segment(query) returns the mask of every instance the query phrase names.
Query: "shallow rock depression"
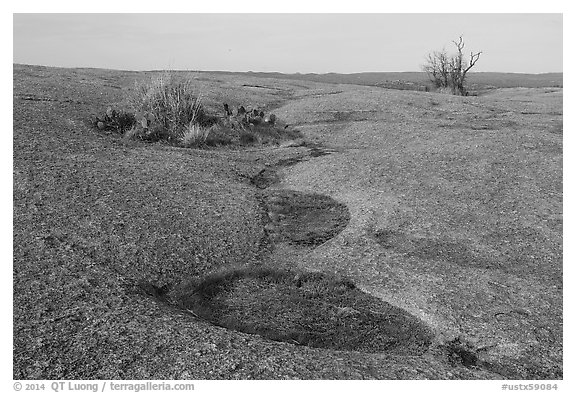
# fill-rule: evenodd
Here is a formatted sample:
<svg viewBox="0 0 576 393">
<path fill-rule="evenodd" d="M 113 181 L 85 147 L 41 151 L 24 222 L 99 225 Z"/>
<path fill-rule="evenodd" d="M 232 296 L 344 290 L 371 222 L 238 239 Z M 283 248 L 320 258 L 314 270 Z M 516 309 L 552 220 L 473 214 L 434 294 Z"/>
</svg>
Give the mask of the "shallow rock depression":
<svg viewBox="0 0 576 393">
<path fill-rule="evenodd" d="M 290 190 L 276 190 L 264 198 L 269 221 L 265 228 L 275 243 L 282 242 L 301 247 L 315 247 L 331 239 L 343 230 L 350 220 L 350 214 L 346 206 L 325 195 L 304 193 Z"/>
<path fill-rule="evenodd" d="M 320 348 L 366 352 L 389 352 L 406 355 L 416 355 L 424 353 L 431 343 L 433 334 L 420 320 L 405 311 L 380 300 L 361 291 L 349 280 L 316 272 L 301 272 L 261 267 L 247 267 L 213 274 L 189 283 L 179 291 L 177 300 L 181 307 L 188 310 L 198 317 L 217 325 L 241 332 L 260 335 L 272 340 Z"/>
</svg>

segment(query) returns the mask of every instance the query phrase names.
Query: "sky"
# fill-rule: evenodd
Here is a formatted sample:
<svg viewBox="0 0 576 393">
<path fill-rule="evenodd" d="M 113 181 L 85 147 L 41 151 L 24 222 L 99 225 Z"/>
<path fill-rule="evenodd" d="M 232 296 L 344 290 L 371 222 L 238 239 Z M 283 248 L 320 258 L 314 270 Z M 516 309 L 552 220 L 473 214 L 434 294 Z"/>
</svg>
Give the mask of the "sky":
<svg viewBox="0 0 576 393">
<path fill-rule="evenodd" d="M 13 14 L 13 63 L 69 67 L 87 67 L 132 70 L 173 69 L 191 70 L 256 71 L 295 73 L 344 73 L 365 72 L 420 71 L 428 52 L 445 48 L 450 53 L 454 47 L 453 41 L 462 35 L 465 43 L 465 53 L 483 51 L 473 71 L 533 73 L 562 72 L 563 19 L 561 14 L 370 14 Z"/>
</svg>

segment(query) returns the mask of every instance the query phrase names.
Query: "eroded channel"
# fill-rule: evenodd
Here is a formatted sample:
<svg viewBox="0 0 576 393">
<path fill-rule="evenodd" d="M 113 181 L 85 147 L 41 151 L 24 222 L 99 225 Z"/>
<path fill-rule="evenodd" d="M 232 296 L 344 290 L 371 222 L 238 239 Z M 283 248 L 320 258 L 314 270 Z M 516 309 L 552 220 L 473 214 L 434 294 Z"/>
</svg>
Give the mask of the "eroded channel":
<svg viewBox="0 0 576 393">
<path fill-rule="evenodd" d="M 432 330 L 414 315 L 360 290 L 350 279 L 322 272 L 312 272 L 279 263 L 273 255 L 264 263 L 225 269 L 188 281 L 174 288 L 169 295 L 171 303 L 200 319 L 231 330 L 258 335 L 276 341 L 327 349 L 375 353 L 384 352 L 405 355 L 418 355 L 427 351 L 434 337 Z M 326 195 L 296 191 L 279 187 L 281 169 L 305 160 L 313 159 L 334 152 L 314 145 L 304 157 L 285 160 L 267 166 L 251 179 L 251 183 L 258 188 L 264 212 L 263 221 L 267 241 L 271 246 L 282 245 L 282 253 L 287 247 L 303 255 L 338 235 L 350 222 L 350 214 L 347 206 Z"/>
</svg>

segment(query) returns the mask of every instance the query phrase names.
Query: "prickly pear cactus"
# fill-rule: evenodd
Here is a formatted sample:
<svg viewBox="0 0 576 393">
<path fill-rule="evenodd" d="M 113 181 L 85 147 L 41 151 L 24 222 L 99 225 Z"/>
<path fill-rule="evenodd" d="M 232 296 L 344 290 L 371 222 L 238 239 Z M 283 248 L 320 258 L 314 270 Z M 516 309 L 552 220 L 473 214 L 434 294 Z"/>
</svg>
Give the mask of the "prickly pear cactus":
<svg viewBox="0 0 576 393">
<path fill-rule="evenodd" d="M 122 133 L 131 128 L 136 120 L 134 115 L 128 112 L 122 111 L 123 110 L 117 111 L 109 107 L 108 107 L 106 111 L 103 115 L 95 115 L 91 116 L 91 121 L 94 126 L 101 130 L 108 131 L 113 131 Z"/>
</svg>

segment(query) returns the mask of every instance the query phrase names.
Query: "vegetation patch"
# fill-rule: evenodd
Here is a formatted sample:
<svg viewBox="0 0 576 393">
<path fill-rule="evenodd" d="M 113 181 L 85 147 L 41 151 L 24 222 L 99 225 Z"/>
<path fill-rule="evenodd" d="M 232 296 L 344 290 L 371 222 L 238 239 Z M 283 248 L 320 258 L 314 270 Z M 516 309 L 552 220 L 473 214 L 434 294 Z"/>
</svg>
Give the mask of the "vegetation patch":
<svg viewBox="0 0 576 393">
<path fill-rule="evenodd" d="M 399 354 L 416 355 L 424 353 L 431 343 L 433 334 L 422 322 L 407 312 L 360 291 L 350 280 L 320 273 L 301 272 L 262 267 L 246 267 L 212 274 L 190 283 L 180 291 L 177 300 L 180 305 L 197 316 L 219 326 L 251 334 L 257 334 L 272 340 L 320 348 L 366 352 L 391 352 Z"/>
<path fill-rule="evenodd" d="M 127 96 L 129 110 L 117 110 L 109 108 L 104 115 L 92 117 L 92 124 L 100 130 L 115 131 L 130 139 L 137 139 L 154 142 L 163 141 L 182 147 L 197 147 L 233 145 L 243 146 L 254 145 L 278 144 L 283 141 L 300 138 L 301 134 L 296 130 L 290 129 L 271 113 L 266 114 L 262 109 L 240 106 L 233 112 L 225 102 L 223 113 L 210 113 L 202 103 L 202 95 L 195 88 L 191 81 L 170 73 L 165 73 L 145 83 L 137 83 Z"/>
<path fill-rule="evenodd" d="M 109 107 L 104 114 L 99 116 L 95 115 L 92 116 L 91 123 L 96 127 L 101 130 L 118 132 L 119 133 L 124 133 L 133 127 L 136 123 L 136 117 L 131 113 L 121 110 L 117 111 Z"/>
<path fill-rule="evenodd" d="M 285 242 L 293 245 L 309 247 L 315 247 L 334 237 L 346 227 L 350 219 L 350 214 L 346 206 L 325 195 L 317 194 L 311 194 L 287 190 L 283 190 L 273 193 L 265 198 L 266 207 L 270 221 L 267 227 L 277 242 Z"/>
<path fill-rule="evenodd" d="M 450 362 L 454 364 L 460 363 L 466 367 L 470 367 L 475 366 L 479 363 L 478 350 L 471 344 L 459 337 L 457 337 L 443 344 L 441 347 L 444 351 Z"/>
</svg>

